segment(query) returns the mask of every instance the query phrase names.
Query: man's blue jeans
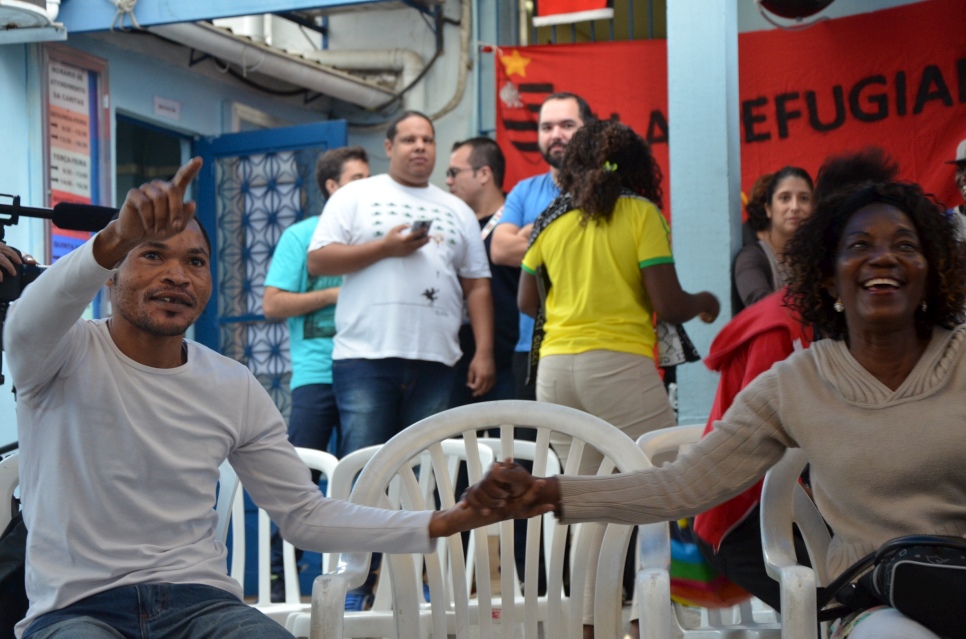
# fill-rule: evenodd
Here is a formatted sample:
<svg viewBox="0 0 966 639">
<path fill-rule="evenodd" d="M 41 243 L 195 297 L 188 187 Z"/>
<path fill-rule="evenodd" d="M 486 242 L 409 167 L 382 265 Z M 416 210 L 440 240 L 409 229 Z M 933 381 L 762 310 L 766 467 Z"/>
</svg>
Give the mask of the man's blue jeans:
<svg viewBox="0 0 966 639">
<path fill-rule="evenodd" d="M 184 584 L 146 584 L 120 587 L 96 594 L 57 611 L 50 612 L 34 620 L 23 635 L 23 639 L 245 639 L 253 637 L 273 639 L 292 639 L 292 635 L 281 626 L 254 608 L 247 605 L 228 592 L 211 586 Z"/>
<path fill-rule="evenodd" d="M 340 418 L 332 385 L 319 383 L 300 386 L 291 390 L 291 406 L 288 429 L 290 442 L 295 446 L 325 451 L 329 450 L 329 445 L 333 432 L 339 428 Z M 338 456 L 338 450 L 329 451 Z"/>
<path fill-rule="evenodd" d="M 453 380 L 453 368 L 442 363 L 396 358 L 375 360 L 359 359 L 334 360 L 333 365 L 334 386 L 341 422 L 341 433 L 339 451 L 342 456 L 364 447 L 384 443 L 409 425 L 448 408 Z"/>
</svg>

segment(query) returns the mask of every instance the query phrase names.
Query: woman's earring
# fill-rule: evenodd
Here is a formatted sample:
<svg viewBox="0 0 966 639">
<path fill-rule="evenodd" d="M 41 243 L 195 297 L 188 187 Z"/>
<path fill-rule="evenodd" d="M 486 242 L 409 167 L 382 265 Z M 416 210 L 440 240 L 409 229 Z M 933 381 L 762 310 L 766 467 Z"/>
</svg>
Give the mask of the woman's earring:
<svg viewBox="0 0 966 639">
<path fill-rule="evenodd" d="M 836 312 L 842 313 L 844 310 L 844 306 L 842 303 L 840 298 L 834 302 L 833 307 L 834 308 Z"/>
<path fill-rule="evenodd" d="M 928 307 L 926 300 L 922 300 L 920 307 L 922 311 L 922 312 L 926 312 Z"/>
</svg>

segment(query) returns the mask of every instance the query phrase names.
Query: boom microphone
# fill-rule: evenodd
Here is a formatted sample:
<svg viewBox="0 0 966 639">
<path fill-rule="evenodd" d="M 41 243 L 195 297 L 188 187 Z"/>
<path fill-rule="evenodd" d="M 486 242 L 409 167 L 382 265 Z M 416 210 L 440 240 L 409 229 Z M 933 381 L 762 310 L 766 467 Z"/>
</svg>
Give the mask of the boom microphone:
<svg viewBox="0 0 966 639">
<path fill-rule="evenodd" d="M 66 202 L 58 203 L 53 209 L 19 206 L 19 197 L 15 197 L 12 204 L 0 204 L 0 215 L 21 216 L 52 220 L 55 225 L 64 230 L 95 232 L 102 230 L 120 210 L 115 208 Z"/>
<path fill-rule="evenodd" d="M 107 207 L 66 202 L 61 202 L 54 206 L 52 219 L 54 224 L 60 228 L 66 230 L 97 232 L 105 228 L 112 219 L 119 213 L 119 209 Z"/>
</svg>

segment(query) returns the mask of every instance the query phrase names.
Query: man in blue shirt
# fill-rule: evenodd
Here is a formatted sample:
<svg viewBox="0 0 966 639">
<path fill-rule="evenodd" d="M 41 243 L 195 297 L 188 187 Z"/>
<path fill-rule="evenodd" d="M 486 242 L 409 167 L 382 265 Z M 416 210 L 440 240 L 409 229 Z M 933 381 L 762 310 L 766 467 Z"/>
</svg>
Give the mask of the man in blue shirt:
<svg viewBox="0 0 966 639">
<path fill-rule="evenodd" d="M 290 226 L 283 232 L 275 249 L 265 282 L 263 305 L 264 316 L 270 319 L 287 319 L 292 371 L 290 383 L 291 405 L 288 428 L 289 439 L 294 446 L 326 451 L 334 430 L 339 428 L 340 420 L 332 385 L 332 353 L 335 330 L 334 314 L 341 278 L 337 276 L 310 276 L 307 270 L 307 250 L 319 217 L 312 216 Z M 316 178 L 320 191 L 326 199 L 344 185 L 370 175 L 367 153 L 361 146 L 332 149 L 320 156 L 316 168 Z M 272 542 L 272 601 L 284 601 L 281 538 L 275 533 Z"/>
<path fill-rule="evenodd" d="M 556 181 L 566 148 L 575 131 L 596 118 L 586 101 L 574 93 L 558 92 L 547 97 L 541 107 L 538 120 L 538 146 L 543 157 L 550 166 L 549 172 L 520 181 L 508 195 L 500 222 L 493 231 L 491 257 L 492 263 L 519 268 L 525 253 L 533 223 L 559 193 Z M 520 312 L 519 317 L 519 337 L 513 357 L 513 367 L 518 399 L 536 400 L 534 379 L 527 383 L 528 364 L 533 330 L 533 318 Z"/>
</svg>

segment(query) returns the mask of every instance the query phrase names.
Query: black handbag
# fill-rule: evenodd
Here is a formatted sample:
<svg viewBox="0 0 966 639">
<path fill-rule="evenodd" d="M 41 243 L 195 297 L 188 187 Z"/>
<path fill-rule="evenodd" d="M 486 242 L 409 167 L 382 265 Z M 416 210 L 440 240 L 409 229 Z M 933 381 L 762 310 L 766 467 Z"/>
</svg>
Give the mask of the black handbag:
<svg viewBox="0 0 966 639">
<path fill-rule="evenodd" d="M 820 589 L 818 597 L 819 621 L 828 621 L 852 612 L 883 604 L 890 606 L 946 639 L 966 639 L 966 615 L 961 608 L 966 600 L 966 539 L 946 536 L 912 535 L 893 539 L 851 566 L 824 589 Z M 834 599 L 843 605 L 825 608 Z"/>
</svg>

